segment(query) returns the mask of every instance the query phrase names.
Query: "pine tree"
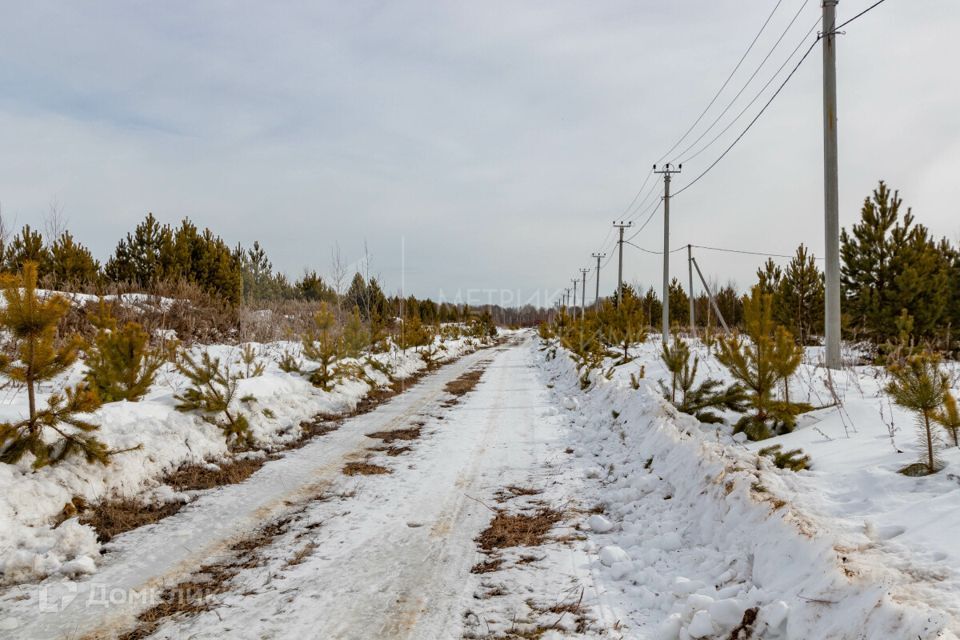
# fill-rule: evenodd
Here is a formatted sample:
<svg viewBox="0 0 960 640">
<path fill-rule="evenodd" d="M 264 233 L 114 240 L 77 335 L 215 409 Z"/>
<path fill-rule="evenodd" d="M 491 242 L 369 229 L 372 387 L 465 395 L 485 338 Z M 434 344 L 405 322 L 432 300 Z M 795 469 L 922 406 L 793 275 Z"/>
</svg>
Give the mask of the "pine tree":
<svg viewBox="0 0 960 640">
<path fill-rule="evenodd" d="M 28 394 L 28 417 L 20 422 L 0 422 L 0 462 L 15 463 L 28 451 L 34 455 L 34 468 L 61 461 L 75 452 L 83 454 L 88 462 L 108 463 L 109 450 L 92 434 L 98 427 L 76 415 L 94 411 L 100 404 L 96 393 L 83 384 L 49 396 L 45 410 L 36 407 L 36 383 L 51 379 L 67 370 L 76 360 L 82 341 L 77 337 L 57 343 L 57 325 L 70 308 L 70 302 L 58 294 L 41 299 L 37 295 L 37 263 L 26 261 L 20 278 L 4 277 L 2 284 L 6 306 L 0 313 L 0 325 L 12 336 L 16 359 L 5 356 L 0 357 L 0 371 L 10 379 L 25 386 Z M 59 436 L 53 443 L 46 443 L 43 429 L 49 429 Z"/>
<path fill-rule="evenodd" d="M 252 343 L 246 343 L 242 345 L 240 353 L 240 361 L 244 366 L 243 378 L 247 379 L 263 375 L 265 368 L 265 363 L 259 359 L 257 350 Z"/>
<path fill-rule="evenodd" d="M 690 360 L 691 352 L 679 336 L 674 336 L 673 345 L 662 345 L 661 358 L 671 375 L 671 384 L 669 388 L 660 380 L 660 384 L 664 397 L 680 411 L 694 416 L 703 423 L 718 423 L 724 421 L 713 409 L 724 409 L 742 413 L 746 408 L 746 396 L 743 387 L 738 383 L 722 389 L 722 383 L 718 380 L 708 378 L 694 388 L 700 359 L 696 355 L 691 366 Z M 681 393 L 678 401 L 677 391 Z"/>
<path fill-rule="evenodd" d="M 743 417 L 735 426 L 735 432 L 745 432 L 752 440 L 760 440 L 771 436 L 773 432 L 789 432 L 795 425 L 795 415 L 805 407 L 786 401 L 777 401 L 774 397 L 774 391 L 778 382 L 786 384 L 790 376 L 799 364 L 802 351 L 784 328 L 775 325 L 772 318 L 773 298 L 771 294 L 764 294 L 758 284 L 753 288 L 751 296 L 743 298 L 746 338 L 738 334 L 722 338 L 717 356 L 718 360 L 727 367 L 732 375 L 747 388 L 754 415 Z"/>
<path fill-rule="evenodd" d="M 937 417 L 937 413 L 945 403 L 949 389 L 949 377 L 939 369 L 939 360 L 934 354 L 925 353 L 912 356 L 888 368 L 893 380 L 885 387 L 897 405 L 913 410 L 917 415 L 918 432 L 925 452 L 924 459 L 916 465 L 911 465 L 900 471 L 908 475 L 923 475 L 935 473 L 942 467 L 936 455 L 939 445 L 939 440 L 932 427 Z"/>
<path fill-rule="evenodd" d="M 152 214 L 148 213 L 144 221 L 137 226 L 132 234 L 128 233 L 125 239 L 119 242 L 113 256 L 109 259 L 104 268 L 105 275 L 111 282 L 126 282 L 135 284 L 141 287 L 149 288 L 172 277 L 176 270 L 176 257 L 173 250 L 173 232 L 169 225 L 161 225 Z"/>
<path fill-rule="evenodd" d="M 772 258 L 768 258 L 762 267 L 757 271 L 758 283 L 762 293 L 775 295 L 779 289 L 783 271 L 779 266 L 775 264 Z"/>
<path fill-rule="evenodd" d="M 334 316 L 326 302 L 321 302 L 320 307 L 314 318 L 314 328 L 302 338 L 302 352 L 304 357 L 319 364 L 317 368 L 307 373 L 308 378 L 314 385 L 327 390 L 332 387 L 335 382 L 335 366 L 339 355 L 340 345 L 334 334 L 335 324 Z"/>
<path fill-rule="evenodd" d="M 918 335 L 930 336 L 945 318 L 950 298 L 950 261 L 929 236 L 927 229 L 921 225 L 914 225 L 914 218 L 910 209 L 901 217 L 902 202 L 897 191 L 891 192 L 883 181 L 865 201 L 861 213 L 861 219 L 848 234 L 845 228 L 841 233 L 842 281 L 846 297 L 845 308 L 856 326 L 878 340 L 889 339 L 896 335 L 895 318 L 904 308 L 915 318 Z"/>
<path fill-rule="evenodd" d="M 612 300 L 605 300 L 602 305 L 599 320 L 599 329 L 606 344 L 610 346 L 615 346 L 622 351 L 622 357 L 619 364 L 624 364 L 630 360 L 629 349 L 631 345 L 644 342 L 647 337 L 647 320 L 644 313 L 643 302 L 638 298 L 634 289 L 629 284 L 624 284 L 619 296 L 615 294 Z M 619 306 L 615 303 L 619 297 Z"/>
<path fill-rule="evenodd" d="M 93 257 L 89 249 L 75 241 L 69 231 L 64 231 L 50 247 L 50 273 L 54 287 L 65 288 L 96 284 L 100 276 L 100 265 Z"/>
<path fill-rule="evenodd" d="M 40 232 L 33 230 L 28 223 L 22 228 L 20 233 L 12 238 L 6 248 L 4 259 L 5 270 L 14 273 L 22 272 L 26 262 L 33 262 L 36 268 L 38 280 L 42 279 L 50 272 L 51 264 L 51 256 Z"/>
<path fill-rule="evenodd" d="M 315 270 L 309 270 L 293 285 L 300 298 L 309 301 L 325 301 L 329 302 L 335 300 L 336 294 L 332 288 L 327 285 Z"/>
<path fill-rule="evenodd" d="M 204 420 L 219 427 L 224 433 L 229 443 L 242 446 L 250 446 L 253 441 L 248 420 L 239 409 L 231 406 L 250 398 L 237 398 L 240 376 L 230 371 L 229 366 L 204 351 L 199 360 L 192 357 L 187 351 L 183 351 L 178 359 L 177 368 L 188 380 L 190 384 L 183 392 L 174 397 L 179 401 L 175 408 L 180 411 L 198 411 Z"/>
<path fill-rule="evenodd" d="M 97 392 L 103 402 L 125 401 L 137 401 L 145 395 L 154 381 L 158 370 L 165 360 L 161 351 L 152 349 L 149 335 L 138 323 L 128 322 L 118 329 L 116 320 L 113 316 L 110 305 L 101 300 L 97 315 L 90 320 L 98 330 L 86 359 L 87 370 L 85 378 L 90 387 Z"/>
<path fill-rule="evenodd" d="M 368 347 L 370 343 L 370 334 L 364 325 L 360 315 L 359 307 L 354 306 L 352 312 L 344 326 L 342 339 L 345 356 L 355 358 L 360 356 L 364 349 Z"/>
<path fill-rule="evenodd" d="M 809 469 L 811 461 L 809 456 L 803 454 L 802 449 L 797 449 L 785 451 L 782 450 L 782 445 L 779 444 L 763 448 L 757 452 L 761 456 L 772 458 L 774 464 L 777 468 L 798 471 Z"/>
<path fill-rule="evenodd" d="M 955 447 L 960 447 L 960 415 L 957 399 L 949 389 L 945 393 L 942 407 L 934 414 L 933 419 L 948 431 Z"/>
<path fill-rule="evenodd" d="M 774 315 L 778 322 L 790 330 L 799 340 L 801 344 L 806 344 L 810 337 L 823 322 L 824 304 L 824 277 L 817 267 L 813 256 L 802 243 L 780 278 L 774 302 L 775 307 Z"/>
<path fill-rule="evenodd" d="M 689 321 L 689 298 L 678 279 L 673 277 L 668 287 L 670 319 L 671 325 L 686 325 Z"/>
</svg>

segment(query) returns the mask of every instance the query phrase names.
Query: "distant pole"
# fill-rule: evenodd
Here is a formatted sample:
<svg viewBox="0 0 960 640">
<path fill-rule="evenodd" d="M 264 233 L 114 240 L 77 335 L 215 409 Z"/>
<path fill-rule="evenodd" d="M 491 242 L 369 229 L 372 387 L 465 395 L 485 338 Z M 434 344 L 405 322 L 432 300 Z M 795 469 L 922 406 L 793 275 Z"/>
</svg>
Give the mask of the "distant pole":
<svg viewBox="0 0 960 640">
<path fill-rule="evenodd" d="M 695 313 L 693 287 L 693 276 L 692 253 L 692 247 L 689 243 L 687 246 L 688 260 L 689 292 L 689 323 L 691 334 L 696 338 L 695 319 Z"/>
<path fill-rule="evenodd" d="M 579 278 L 571 279 L 572 284 L 573 296 L 572 310 L 573 309 L 572 315 L 574 320 L 576 320 L 577 298 L 577 289 L 579 282 Z"/>
<path fill-rule="evenodd" d="M 708 298 L 716 313 L 719 321 L 723 328 L 728 335 L 730 332 L 720 309 L 716 302 L 715 298 L 696 261 L 695 258 L 691 258 L 693 266 L 696 268 L 697 273 L 708 296 Z"/>
<path fill-rule="evenodd" d="M 669 307 L 669 258 L 670 254 L 669 243 L 670 186 L 672 174 L 681 172 L 682 164 L 674 169 L 669 162 L 658 171 L 655 164 L 653 172 L 664 175 L 664 237 L 663 260 L 662 305 L 662 343 L 667 344 L 670 338 Z"/>
<path fill-rule="evenodd" d="M 600 279 L 601 259 L 605 257 L 607 254 L 599 253 L 593 253 L 592 256 L 597 259 L 596 274 L 595 304 L 595 312 L 599 314 L 599 285 Z"/>
<path fill-rule="evenodd" d="M 835 24 L 835 10 L 839 0 L 823 0 L 822 6 L 823 12 L 823 92 L 825 235 L 825 363 L 828 368 L 841 369 L 841 303 L 840 280 L 838 168 L 837 115 Z"/>
<path fill-rule="evenodd" d="M 616 298 L 617 308 L 620 308 L 620 300 L 622 296 L 623 280 L 623 259 L 624 229 L 632 227 L 632 222 L 613 222 L 614 227 L 619 229 L 619 241 L 618 239 L 619 251 L 618 284 Z"/>
<path fill-rule="evenodd" d="M 581 319 L 585 318 L 585 296 L 586 276 L 590 269 L 581 268 L 580 271 L 582 275 L 581 303 Z"/>
</svg>

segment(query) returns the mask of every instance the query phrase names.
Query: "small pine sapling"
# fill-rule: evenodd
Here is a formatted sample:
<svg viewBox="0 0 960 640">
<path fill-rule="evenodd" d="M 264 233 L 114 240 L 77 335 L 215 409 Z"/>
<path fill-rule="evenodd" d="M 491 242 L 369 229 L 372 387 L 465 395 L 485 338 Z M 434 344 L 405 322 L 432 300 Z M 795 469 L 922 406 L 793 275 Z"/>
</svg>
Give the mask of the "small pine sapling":
<svg viewBox="0 0 960 640">
<path fill-rule="evenodd" d="M 303 363 L 291 349 L 285 349 L 277 360 L 278 365 L 281 370 L 287 373 L 295 373 L 300 374 L 303 370 Z"/>
<path fill-rule="evenodd" d="M 101 300 L 96 315 L 90 320 L 98 330 L 91 346 L 87 351 L 85 380 L 103 402 L 128 401 L 137 401 L 145 395 L 154 381 L 158 370 L 166 360 L 164 352 L 151 347 L 149 334 L 136 322 L 127 322 L 119 329 L 110 305 Z"/>
<path fill-rule="evenodd" d="M 360 356 L 364 350 L 370 346 L 370 333 L 363 324 L 358 306 L 354 306 L 353 310 L 343 329 L 342 340 L 344 355 L 352 358 L 356 358 Z"/>
<path fill-rule="evenodd" d="M 958 403 L 956 398 L 950 390 L 946 390 L 942 407 L 934 414 L 933 419 L 948 431 L 955 447 L 960 447 L 960 432 L 960 410 L 958 410 Z"/>
<path fill-rule="evenodd" d="M 723 422 L 722 417 L 713 409 L 724 409 L 742 413 L 746 408 L 746 395 L 743 387 L 737 383 L 723 389 L 721 381 L 708 378 L 694 388 L 700 358 L 695 355 L 691 366 L 689 347 L 675 334 L 672 348 L 669 344 L 662 347 L 661 358 L 671 373 L 671 387 L 669 388 L 660 381 L 660 386 L 665 398 L 671 402 L 679 411 L 692 415 L 702 422 L 714 424 Z M 682 394 L 677 402 L 677 390 Z"/>
<path fill-rule="evenodd" d="M 80 418 L 76 415 L 93 412 L 101 404 L 97 394 L 84 383 L 49 396 L 44 410 L 36 407 L 36 383 L 51 379 L 66 371 L 76 360 L 83 341 L 77 336 L 62 342 L 57 340 L 57 326 L 70 308 L 69 300 L 56 294 L 41 299 L 37 294 L 37 264 L 28 260 L 23 265 L 21 277 L 4 276 L 0 284 L 6 304 L 0 312 L 0 326 L 10 333 L 16 360 L 6 355 L 0 356 L 0 372 L 13 381 L 26 387 L 28 395 L 28 416 L 19 422 L 0 422 L 0 462 L 16 463 L 28 452 L 33 454 L 35 468 L 58 462 L 75 453 L 81 453 L 88 462 L 108 463 L 108 457 L 112 452 L 92 434 L 99 426 Z M 44 437 L 45 428 L 60 436 L 50 444 Z"/>
<path fill-rule="evenodd" d="M 266 366 L 264 362 L 259 359 L 259 355 L 257 350 L 252 343 L 246 343 L 241 347 L 240 356 L 240 360 L 244 367 L 244 371 L 243 378 L 250 378 L 262 376 Z"/>
<path fill-rule="evenodd" d="M 314 328 L 302 338 L 303 356 L 319 364 L 317 368 L 307 372 L 307 376 L 311 383 L 325 390 L 329 390 L 336 382 L 335 368 L 339 353 L 339 344 L 334 334 L 335 319 L 327 304 L 323 301 L 314 317 Z"/>
<path fill-rule="evenodd" d="M 888 367 L 893 380 L 886 386 L 886 391 L 890 394 L 896 404 L 915 412 L 920 440 L 925 453 L 921 461 L 900 470 L 906 475 L 927 475 L 935 473 L 942 468 L 942 464 L 936 455 L 941 443 L 931 424 L 936 420 L 937 413 L 944 404 L 949 388 L 949 377 L 940 370 L 938 357 L 929 353 L 920 353 Z"/>
<path fill-rule="evenodd" d="M 810 406 L 774 399 L 774 392 L 778 382 L 786 384 L 800 362 L 801 349 L 786 329 L 775 325 L 772 318 L 773 296 L 763 292 L 759 285 L 753 288 L 751 295 L 744 297 L 744 321 L 747 337 L 735 334 L 720 339 L 717 358 L 746 389 L 750 405 L 755 412 L 740 419 L 734 427 L 735 433 L 744 432 L 752 440 L 762 440 L 776 433 L 787 433 L 796 426 L 796 415 L 808 410 Z"/>
<path fill-rule="evenodd" d="M 782 445 L 779 444 L 763 448 L 758 451 L 759 455 L 773 459 L 773 463 L 777 468 L 795 471 L 806 470 L 810 468 L 811 460 L 808 455 L 805 455 L 801 449 L 795 449 L 787 451 L 782 451 Z"/>
<path fill-rule="evenodd" d="M 214 358 L 206 351 L 202 353 L 199 360 L 192 357 L 188 352 L 184 351 L 180 356 L 177 366 L 178 370 L 187 378 L 190 384 L 183 392 L 175 397 L 178 402 L 176 409 L 183 412 L 198 411 L 204 420 L 222 429 L 229 444 L 249 446 L 253 441 L 248 421 L 239 409 L 232 408 L 235 399 L 244 401 L 250 398 L 237 398 L 240 376 L 231 372 L 228 365 L 222 364 L 219 358 Z"/>
</svg>

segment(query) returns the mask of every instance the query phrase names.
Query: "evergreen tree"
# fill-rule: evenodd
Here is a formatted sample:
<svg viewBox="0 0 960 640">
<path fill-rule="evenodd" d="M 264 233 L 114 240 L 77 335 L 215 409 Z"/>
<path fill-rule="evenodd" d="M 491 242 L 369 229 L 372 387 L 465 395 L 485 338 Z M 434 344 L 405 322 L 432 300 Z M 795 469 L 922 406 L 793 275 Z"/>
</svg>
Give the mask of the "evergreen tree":
<svg viewBox="0 0 960 640">
<path fill-rule="evenodd" d="M 70 307 L 70 302 L 58 294 L 40 299 L 36 293 L 37 267 L 34 262 L 26 261 L 20 278 L 4 277 L 2 283 L 5 308 L 0 311 L 0 325 L 12 336 L 15 358 L 0 355 L 0 372 L 15 382 L 25 385 L 28 396 L 28 417 L 20 422 L 0 422 L 0 462 L 15 463 L 28 451 L 34 455 L 34 467 L 41 467 L 64 459 L 75 452 L 83 454 L 88 462 L 108 463 L 109 451 L 92 433 L 98 426 L 76 415 L 94 411 L 100 404 L 95 392 L 83 384 L 53 394 L 48 399 L 46 408 L 38 410 L 36 400 L 36 383 L 51 379 L 68 369 L 75 361 L 82 342 L 78 337 L 62 342 L 57 341 L 57 326 Z M 58 436 L 52 444 L 44 438 L 44 429 L 48 429 Z"/>
<path fill-rule="evenodd" d="M 90 320 L 98 330 L 85 362 L 87 366 L 86 381 L 104 402 L 112 402 L 121 400 L 137 401 L 147 393 L 155 378 L 157 371 L 164 361 L 162 353 L 151 348 L 149 335 L 138 323 L 128 322 L 118 329 L 111 307 L 101 300 L 97 315 Z"/>
<path fill-rule="evenodd" d="M 948 431 L 955 447 L 960 447 L 960 415 L 960 409 L 956 398 L 949 389 L 945 393 L 943 403 L 941 409 L 934 414 L 933 419 Z"/>
<path fill-rule="evenodd" d="M 783 270 L 770 258 L 767 259 L 763 266 L 757 271 L 758 283 L 762 293 L 767 294 L 776 295 L 780 287 L 780 282 L 783 275 Z"/>
<path fill-rule="evenodd" d="M 679 336 L 674 336 L 672 345 L 662 345 L 661 358 L 671 375 L 671 384 L 669 388 L 660 381 L 661 389 L 665 398 L 680 411 L 694 416 L 703 423 L 719 423 L 724 421 L 714 409 L 723 409 L 741 412 L 746 410 L 746 396 L 744 388 L 739 383 L 723 389 L 721 381 L 708 378 L 694 388 L 700 359 L 696 355 L 691 366 L 690 360 L 691 352 Z M 680 392 L 679 401 L 676 395 Z"/>
<path fill-rule="evenodd" d="M 882 181 L 871 197 L 866 199 L 861 211 L 861 219 L 848 234 L 845 228 L 841 233 L 842 279 L 846 300 L 845 307 L 855 325 L 877 339 L 888 339 L 896 335 L 895 317 L 905 308 L 915 320 L 917 333 L 929 337 L 945 318 L 950 297 L 950 256 L 942 254 L 923 225 L 915 225 L 910 209 L 901 217 L 902 202 L 897 191 L 891 192 Z"/>
<path fill-rule="evenodd" d="M 689 321 L 689 298 L 678 279 L 675 276 L 671 281 L 668 288 L 669 302 L 669 318 L 671 325 L 675 324 L 685 326 Z"/>
<path fill-rule="evenodd" d="M 659 297 L 653 288 L 654 287 L 649 287 L 644 296 L 641 303 L 644 314 L 648 321 L 654 318 L 658 318 L 662 316 L 662 303 Z"/>
<path fill-rule="evenodd" d="M 359 307 L 354 306 L 352 311 L 343 329 L 342 341 L 345 355 L 349 357 L 357 358 L 361 355 L 362 351 L 368 347 L 370 343 L 370 335 L 363 323 L 360 314 Z"/>
<path fill-rule="evenodd" d="M 783 273 L 778 285 L 774 303 L 774 317 L 797 337 L 801 344 L 806 344 L 813 333 L 823 324 L 824 304 L 824 277 L 817 267 L 814 256 L 801 244 Z"/>
<path fill-rule="evenodd" d="M 936 455 L 939 445 L 939 440 L 932 426 L 938 416 L 938 412 L 946 401 L 949 388 L 949 377 L 939 369 L 939 359 L 932 354 L 925 353 L 912 356 L 891 366 L 889 370 L 893 379 L 885 389 L 892 397 L 895 403 L 916 413 L 920 440 L 925 452 L 924 457 L 917 465 L 910 465 L 901 471 L 908 475 L 925 475 L 934 473 L 942 467 Z"/>
<path fill-rule="evenodd" d="M 125 239 L 119 242 L 113 256 L 109 259 L 104 268 L 105 275 L 111 282 L 129 282 L 145 288 L 153 287 L 156 283 L 169 279 L 176 271 L 176 260 L 173 248 L 173 233 L 169 225 L 160 225 L 152 213 L 148 213 L 144 221 L 137 226 L 132 234 L 128 233 Z"/>
<path fill-rule="evenodd" d="M 230 371 L 228 366 L 204 351 L 198 361 L 186 351 L 182 351 L 177 366 L 179 371 L 187 378 L 190 384 L 183 392 L 174 397 L 178 402 L 176 409 L 180 411 L 198 411 L 204 420 L 219 427 L 224 433 L 229 443 L 244 446 L 252 444 L 253 439 L 249 429 L 249 422 L 239 408 L 235 408 L 236 402 L 246 400 L 237 397 L 240 377 Z"/>
<path fill-rule="evenodd" d="M 326 284 L 318 273 L 313 270 L 307 270 L 304 274 L 294 285 L 299 297 L 305 300 L 314 302 L 325 301 L 330 302 L 336 299 L 336 294 L 331 287 Z"/>
<path fill-rule="evenodd" d="M 38 280 L 44 278 L 51 270 L 51 256 L 40 232 L 33 230 L 28 223 L 22 228 L 20 233 L 13 237 L 6 248 L 4 259 L 4 269 L 10 272 L 18 273 L 24 270 L 25 262 L 33 262 L 36 268 Z"/>
<path fill-rule="evenodd" d="M 253 246 L 245 251 L 239 250 L 243 274 L 243 297 L 245 302 L 250 303 L 255 301 L 280 299 L 281 295 L 273 271 L 272 264 L 269 260 L 264 250 L 258 241 L 254 241 Z"/>
<path fill-rule="evenodd" d="M 69 231 L 65 231 L 54 242 L 50 248 L 50 273 L 54 286 L 58 288 L 68 288 L 72 286 L 92 285 L 99 281 L 100 265 L 93 257 L 89 249 L 75 241 Z"/>
<path fill-rule="evenodd" d="M 334 333 L 335 325 L 335 317 L 326 302 L 321 302 L 320 307 L 314 318 L 314 328 L 302 338 L 302 352 L 304 357 L 317 363 L 318 367 L 307 373 L 308 378 L 314 385 L 327 390 L 331 388 L 335 382 L 335 366 L 339 355 L 340 345 Z"/>
<path fill-rule="evenodd" d="M 361 273 L 355 273 L 353 278 L 347 291 L 344 295 L 344 303 L 349 309 L 355 306 L 360 310 L 361 316 L 368 321 L 370 317 L 370 310 L 367 295 L 367 284 Z"/>
<path fill-rule="evenodd" d="M 750 439 L 757 440 L 769 437 L 774 432 L 782 433 L 790 431 L 795 425 L 795 416 L 803 407 L 784 401 L 778 401 L 773 397 L 777 383 L 786 381 L 799 364 L 801 351 L 787 330 L 775 324 L 772 319 L 773 303 L 772 295 L 763 293 L 758 284 L 753 289 L 750 297 L 744 297 L 745 331 L 748 338 L 735 334 L 721 339 L 717 359 L 728 368 L 733 377 L 746 387 L 754 414 L 743 418 L 735 425 L 735 432 L 745 432 Z"/>
<path fill-rule="evenodd" d="M 644 313 L 644 304 L 638 297 L 632 286 L 624 284 L 619 295 L 615 294 L 612 300 L 603 301 L 598 319 L 599 325 L 598 329 L 602 335 L 605 344 L 612 347 L 617 347 L 622 353 L 620 364 L 630 361 L 629 346 L 646 341 L 647 335 L 647 320 Z M 617 298 L 621 299 L 617 306 Z"/>
</svg>

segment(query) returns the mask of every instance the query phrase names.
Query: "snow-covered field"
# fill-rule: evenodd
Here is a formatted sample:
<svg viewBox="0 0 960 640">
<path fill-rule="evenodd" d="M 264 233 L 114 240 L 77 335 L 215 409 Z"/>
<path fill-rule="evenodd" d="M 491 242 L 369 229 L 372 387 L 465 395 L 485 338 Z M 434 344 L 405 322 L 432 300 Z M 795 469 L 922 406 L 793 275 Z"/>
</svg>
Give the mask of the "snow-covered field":
<svg viewBox="0 0 960 640">
<path fill-rule="evenodd" d="M 165 475 L 186 463 L 222 463 L 236 456 L 262 456 L 269 450 L 297 440 L 301 434 L 300 422 L 319 414 L 339 414 L 351 411 L 375 386 L 387 386 L 391 381 L 380 369 L 389 370 L 392 377 L 401 381 L 427 366 L 418 350 L 394 350 L 371 357 L 381 365 L 379 369 L 364 361 L 340 361 L 362 367 L 364 374 L 347 376 L 328 392 L 316 388 L 300 375 L 283 372 L 275 361 L 285 351 L 299 352 L 300 344 L 295 342 L 252 344 L 265 368 L 262 375 L 241 380 L 237 398 L 252 395 L 256 401 L 241 403 L 257 445 L 254 451 L 232 454 L 222 431 L 193 413 L 177 412 L 175 396 L 187 383 L 171 364 L 162 368 L 148 395 L 139 402 L 114 402 L 103 405 L 91 418 L 100 426 L 96 434 L 111 450 L 136 449 L 113 455 L 109 465 L 88 464 L 80 457 L 34 471 L 29 454 L 16 465 L 0 464 L 0 584 L 16 584 L 54 575 L 72 577 L 95 572 L 101 551 L 93 529 L 72 517 L 56 526 L 57 516 L 77 495 L 91 504 L 103 498 L 134 497 L 153 502 L 190 501 L 192 495 L 178 494 L 158 481 Z M 20 419 L 26 413 L 27 397 L 23 388 L 8 388 L 0 392 L 0 419 Z M 79 361 L 69 372 L 39 388 L 38 403 L 41 407 L 49 394 L 82 379 L 84 367 Z M 437 361 L 450 360 L 475 349 L 475 340 L 463 338 L 438 342 Z M 216 345 L 193 348 L 194 354 L 204 349 L 243 372 L 240 347 Z"/>
<path fill-rule="evenodd" d="M 211 591 L 203 607 L 164 617 L 144 632 L 156 638 L 432 638 L 567 637 L 666 640 L 761 638 L 765 640 L 958 639 L 960 604 L 952 531 L 960 494 L 955 475 L 959 452 L 944 450 L 945 470 L 926 478 L 909 478 L 896 472 L 919 455 L 910 416 L 880 394 L 885 374 L 875 367 L 850 368 L 828 380 L 824 369 L 805 363 L 791 388 L 792 398 L 828 406 L 805 415 L 794 433 L 759 443 L 744 443 L 725 425 L 705 425 L 673 409 L 660 395 L 657 379 L 664 375 L 655 338 L 633 350 L 636 358 L 607 379 L 594 372 L 589 389 L 582 390 L 576 366 L 562 349 L 553 357 L 533 335 L 508 345 L 462 358 L 376 410 L 347 420 L 340 429 L 273 460 L 243 483 L 204 493 L 172 518 L 116 537 L 94 576 L 52 575 L 38 585 L 20 585 L 0 595 L 0 628 L 30 639 L 67 637 L 80 631 L 106 637 L 132 628 L 150 601 L 141 596 L 182 581 L 203 586 L 213 565 L 236 566 L 223 585 Z M 499 512 L 536 513 L 544 508 L 560 515 L 543 544 L 480 551 L 478 537 Z M 276 420 L 295 424 L 300 411 L 349 407 L 361 391 L 323 394 L 308 386 L 281 386 L 268 406 L 292 405 Z M 811 471 L 779 470 L 755 451 L 774 443 L 801 448 L 813 458 Z M 375 449 L 366 433 L 415 425 L 423 431 L 399 456 Z M 445 391 L 446 383 L 477 367 L 485 370 L 476 389 L 457 399 Z M 360 460 L 384 466 L 389 474 L 351 477 L 341 473 L 345 462 Z M 265 525 L 271 532 L 250 555 L 235 557 L 235 545 Z M 702 346 L 700 375 L 726 379 L 723 371 Z M 286 438 L 284 430 L 259 426 L 261 437 Z M 152 490 L 151 475 L 135 491 Z M 646 375 L 633 389 L 630 373 Z M 149 402 L 168 406 L 159 395 Z"/>
</svg>

